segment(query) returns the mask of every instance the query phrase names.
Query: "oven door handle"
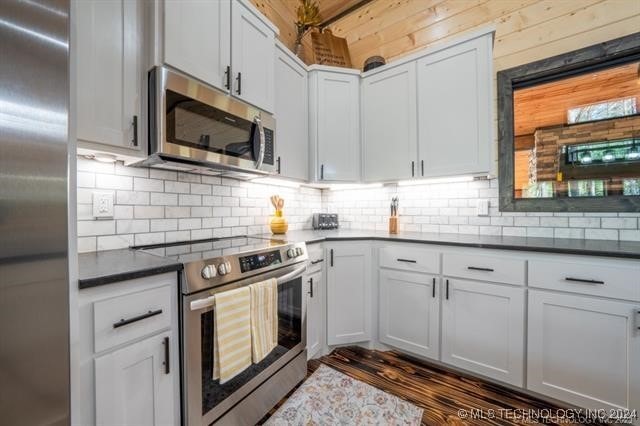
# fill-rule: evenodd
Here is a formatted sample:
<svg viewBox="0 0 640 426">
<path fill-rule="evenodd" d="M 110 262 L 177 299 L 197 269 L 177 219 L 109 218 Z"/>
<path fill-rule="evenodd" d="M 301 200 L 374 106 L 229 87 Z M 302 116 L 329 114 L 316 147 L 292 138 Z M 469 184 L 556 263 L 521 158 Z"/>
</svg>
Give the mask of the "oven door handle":
<svg viewBox="0 0 640 426">
<path fill-rule="evenodd" d="M 298 278 L 305 272 L 307 268 L 307 267 L 306 263 L 304 265 L 297 269 L 289 273 L 277 278 L 278 285 L 279 285 L 284 282 L 292 280 Z"/>
<path fill-rule="evenodd" d="M 260 118 L 256 116 L 254 119 L 254 121 L 257 126 L 259 134 L 260 147 L 258 157 L 256 161 L 256 169 L 261 169 L 264 159 L 266 145 L 264 128 Z"/>
<path fill-rule="evenodd" d="M 190 310 L 193 311 L 199 310 L 214 305 L 215 295 L 214 295 L 201 299 L 195 300 L 190 302 Z M 281 283 L 295 279 L 301 276 L 305 272 L 307 268 L 307 264 L 305 264 L 297 269 L 289 273 L 276 278 L 278 285 L 282 284 Z"/>
</svg>

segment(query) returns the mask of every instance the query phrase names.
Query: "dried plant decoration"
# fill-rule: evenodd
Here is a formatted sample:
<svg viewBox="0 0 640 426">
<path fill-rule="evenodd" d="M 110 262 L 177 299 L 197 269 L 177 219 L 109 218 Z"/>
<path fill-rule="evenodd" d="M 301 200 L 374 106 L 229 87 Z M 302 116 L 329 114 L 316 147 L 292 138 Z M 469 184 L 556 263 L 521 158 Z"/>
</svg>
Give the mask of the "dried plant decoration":
<svg viewBox="0 0 640 426">
<path fill-rule="evenodd" d="M 302 39 L 309 30 L 321 24 L 322 20 L 318 2 L 311 0 L 300 0 L 300 4 L 297 10 L 297 20 L 295 23 L 297 31 L 295 44 L 294 47 L 294 52 L 300 57 L 302 43 Z"/>
</svg>

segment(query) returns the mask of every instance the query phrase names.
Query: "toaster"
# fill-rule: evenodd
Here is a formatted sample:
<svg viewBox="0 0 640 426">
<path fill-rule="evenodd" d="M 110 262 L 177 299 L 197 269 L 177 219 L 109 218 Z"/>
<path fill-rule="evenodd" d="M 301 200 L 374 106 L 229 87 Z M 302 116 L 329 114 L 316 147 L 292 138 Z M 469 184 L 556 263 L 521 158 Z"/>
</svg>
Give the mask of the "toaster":
<svg viewBox="0 0 640 426">
<path fill-rule="evenodd" d="M 336 229 L 339 227 L 338 214 L 322 213 L 313 213 L 312 225 L 314 230 L 319 230 Z"/>
</svg>

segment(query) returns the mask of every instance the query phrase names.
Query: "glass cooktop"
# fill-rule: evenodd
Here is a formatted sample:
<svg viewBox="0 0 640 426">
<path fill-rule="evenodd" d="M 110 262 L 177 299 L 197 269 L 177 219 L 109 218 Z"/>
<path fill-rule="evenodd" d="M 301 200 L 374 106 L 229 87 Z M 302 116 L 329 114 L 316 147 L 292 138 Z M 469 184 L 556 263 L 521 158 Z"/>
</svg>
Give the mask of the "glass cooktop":
<svg viewBox="0 0 640 426">
<path fill-rule="evenodd" d="M 286 243 L 284 239 L 239 236 L 235 237 L 217 238 L 175 242 L 131 247 L 133 249 L 144 251 L 144 252 L 174 259 L 184 263 L 186 262 L 212 258 L 238 253 L 271 248 L 280 246 Z"/>
</svg>

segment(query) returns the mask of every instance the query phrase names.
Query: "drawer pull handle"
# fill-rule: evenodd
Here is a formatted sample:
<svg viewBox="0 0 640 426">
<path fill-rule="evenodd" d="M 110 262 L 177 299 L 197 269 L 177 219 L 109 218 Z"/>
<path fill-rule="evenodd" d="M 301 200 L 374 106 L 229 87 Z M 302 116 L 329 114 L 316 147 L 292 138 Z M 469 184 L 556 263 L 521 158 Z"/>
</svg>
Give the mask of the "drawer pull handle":
<svg viewBox="0 0 640 426">
<path fill-rule="evenodd" d="M 592 284 L 598 284 L 602 285 L 606 283 L 604 281 L 589 279 L 583 279 L 570 277 L 566 277 L 564 281 L 577 282 Z"/>
<path fill-rule="evenodd" d="M 151 310 L 144 314 L 134 317 L 128 319 L 124 319 L 124 318 L 117 322 L 113 324 L 113 329 L 117 328 L 136 322 L 155 316 L 160 314 L 163 312 L 162 309 L 157 309 L 159 310 L 151 311 Z"/>
<path fill-rule="evenodd" d="M 316 259 L 318 260 L 314 260 L 310 262 L 313 265 L 320 263 L 324 261 L 324 259 Z"/>
<path fill-rule="evenodd" d="M 446 283 L 446 300 L 449 300 L 449 281 L 447 278 Z"/>
<path fill-rule="evenodd" d="M 494 272 L 494 269 L 490 268 L 480 267 L 468 266 L 467 269 L 470 270 L 482 271 L 489 272 Z"/>
<path fill-rule="evenodd" d="M 413 263 L 417 263 L 417 261 L 415 260 L 399 258 L 397 260 L 398 262 Z"/>
</svg>

